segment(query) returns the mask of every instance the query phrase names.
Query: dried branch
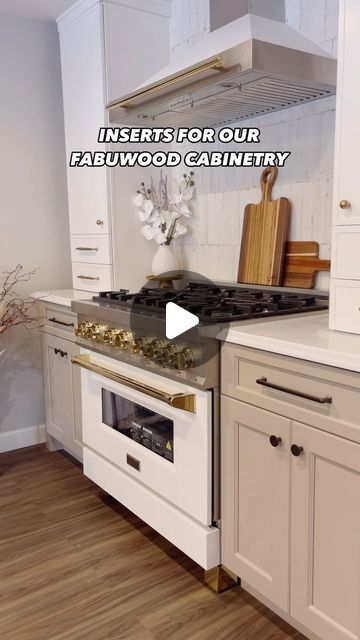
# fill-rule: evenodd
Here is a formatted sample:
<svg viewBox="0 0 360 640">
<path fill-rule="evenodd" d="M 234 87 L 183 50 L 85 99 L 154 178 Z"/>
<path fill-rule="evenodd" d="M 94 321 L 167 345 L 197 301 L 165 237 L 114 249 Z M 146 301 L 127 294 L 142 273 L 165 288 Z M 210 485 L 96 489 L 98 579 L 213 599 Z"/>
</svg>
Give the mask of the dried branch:
<svg viewBox="0 0 360 640">
<path fill-rule="evenodd" d="M 28 329 L 38 327 L 38 319 L 37 314 L 31 313 L 37 301 L 31 298 L 25 300 L 19 296 L 15 289 L 20 284 L 27 283 L 36 272 L 36 270 L 28 272 L 24 272 L 22 265 L 18 264 L 14 269 L 3 273 L 3 282 L 0 288 L 0 334 L 13 327 L 23 325 Z"/>
</svg>

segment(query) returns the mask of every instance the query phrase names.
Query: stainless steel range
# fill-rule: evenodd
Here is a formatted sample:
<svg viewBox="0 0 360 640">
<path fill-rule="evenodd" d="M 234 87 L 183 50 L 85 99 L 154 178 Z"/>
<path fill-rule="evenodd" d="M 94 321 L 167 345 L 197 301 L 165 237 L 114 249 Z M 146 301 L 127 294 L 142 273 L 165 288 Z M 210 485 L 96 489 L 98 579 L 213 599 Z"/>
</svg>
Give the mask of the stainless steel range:
<svg viewBox="0 0 360 640">
<path fill-rule="evenodd" d="M 218 415 L 220 376 L 219 342 L 215 336 L 231 322 L 261 320 L 276 316 L 327 309 L 327 297 L 318 298 L 313 295 L 215 285 L 208 283 L 189 282 L 180 289 L 145 288 L 133 295 L 126 291 L 102 292 L 91 301 L 72 302 L 72 308 L 79 316 L 75 331 L 82 353 L 72 361 L 82 368 L 82 404 L 84 452 L 84 472 L 95 482 L 206 569 L 220 565 L 219 492 L 219 419 Z M 171 302 L 199 317 L 199 325 L 174 340 L 166 339 L 165 306 Z"/>
</svg>

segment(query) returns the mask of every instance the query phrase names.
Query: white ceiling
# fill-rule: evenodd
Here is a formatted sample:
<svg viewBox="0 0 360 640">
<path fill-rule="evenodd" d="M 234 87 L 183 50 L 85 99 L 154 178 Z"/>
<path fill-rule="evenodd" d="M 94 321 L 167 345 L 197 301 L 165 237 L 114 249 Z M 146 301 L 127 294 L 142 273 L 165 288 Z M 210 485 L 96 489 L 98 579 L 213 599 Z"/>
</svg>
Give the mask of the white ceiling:
<svg viewBox="0 0 360 640">
<path fill-rule="evenodd" d="M 0 13 L 26 18 L 45 21 L 51 21 L 55 19 L 63 12 L 76 2 L 76 0 L 0 0 Z"/>
</svg>

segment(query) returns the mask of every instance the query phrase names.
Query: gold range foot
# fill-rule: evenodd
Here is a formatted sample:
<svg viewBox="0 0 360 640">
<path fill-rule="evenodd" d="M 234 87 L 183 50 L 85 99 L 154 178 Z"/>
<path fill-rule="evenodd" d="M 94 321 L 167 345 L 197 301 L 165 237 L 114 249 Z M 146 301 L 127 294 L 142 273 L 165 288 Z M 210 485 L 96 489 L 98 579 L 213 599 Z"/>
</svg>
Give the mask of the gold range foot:
<svg viewBox="0 0 360 640">
<path fill-rule="evenodd" d="M 224 565 L 220 565 L 212 569 L 204 571 L 204 580 L 205 584 L 209 586 L 213 591 L 217 593 L 221 593 L 236 586 L 240 584 L 240 579 L 228 569 L 223 566 Z"/>
</svg>

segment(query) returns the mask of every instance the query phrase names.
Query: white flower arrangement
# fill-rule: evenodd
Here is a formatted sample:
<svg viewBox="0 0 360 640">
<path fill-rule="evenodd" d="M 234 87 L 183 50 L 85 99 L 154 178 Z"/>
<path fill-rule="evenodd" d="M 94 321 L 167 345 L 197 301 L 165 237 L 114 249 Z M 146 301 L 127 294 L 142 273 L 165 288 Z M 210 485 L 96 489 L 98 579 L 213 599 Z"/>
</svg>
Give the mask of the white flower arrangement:
<svg viewBox="0 0 360 640">
<path fill-rule="evenodd" d="M 141 230 L 142 233 L 147 240 L 153 240 L 159 245 L 170 245 L 171 241 L 187 233 L 189 220 L 192 214 L 191 207 L 191 200 L 193 199 L 195 190 L 194 174 L 190 171 L 190 175 L 184 174 L 181 180 L 177 185 L 177 189 L 176 193 L 169 195 L 167 177 L 164 179 L 161 172 L 158 190 L 158 192 L 154 186 L 153 180 L 151 180 L 151 187 L 146 188 L 145 183 L 141 183 L 141 187 L 138 191 L 134 199 L 134 203 L 138 210 L 139 219 L 144 225 Z"/>
</svg>

